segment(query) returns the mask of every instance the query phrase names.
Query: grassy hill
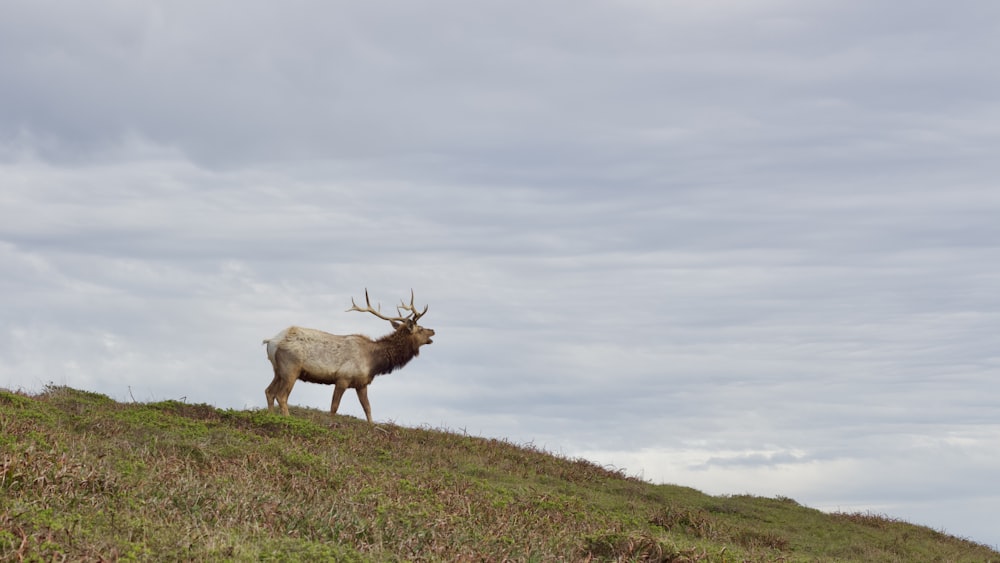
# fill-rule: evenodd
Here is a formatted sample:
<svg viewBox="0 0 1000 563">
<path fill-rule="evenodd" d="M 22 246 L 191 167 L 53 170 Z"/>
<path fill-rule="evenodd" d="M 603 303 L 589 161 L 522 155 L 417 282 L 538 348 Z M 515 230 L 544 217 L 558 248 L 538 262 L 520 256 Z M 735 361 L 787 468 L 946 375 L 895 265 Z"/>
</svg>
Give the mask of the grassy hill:
<svg viewBox="0 0 1000 563">
<path fill-rule="evenodd" d="M 572 561 L 1000 561 L 1000 553 L 978 544 L 875 514 L 825 514 L 788 500 L 743 496 L 712 497 L 686 487 L 650 484 L 582 460 L 560 458 L 534 448 L 443 431 L 368 424 L 350 417 L 339 417 L 337 426 L 330 429 L 326 412 L 294 408 L 291 417 L 274 416 L 265 411 L 235 411 L 173 401 L 147 404 L 119 403 L 99 394 L 52 386 L 36 396 L 0 391 L 0 560 L 105 560 Z"/>
</svg>

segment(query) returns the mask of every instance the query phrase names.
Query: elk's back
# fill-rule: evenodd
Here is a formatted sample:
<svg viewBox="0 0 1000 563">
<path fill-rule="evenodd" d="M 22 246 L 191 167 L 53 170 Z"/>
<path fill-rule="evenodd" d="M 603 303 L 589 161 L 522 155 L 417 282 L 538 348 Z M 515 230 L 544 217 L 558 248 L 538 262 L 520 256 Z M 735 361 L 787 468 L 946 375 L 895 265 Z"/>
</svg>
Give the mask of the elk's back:
<svg viewBox="0 0 1000 563">
<path fill-rule="evenodd" d="M 360 335 L 336 335 L 313 329 L 292 326 L 283 331 L 268 342 L 268 356 L 274 361 L 273 347 L 276 353 L 279 347 L 304 373 L 299 377 L 305 381 L 332 383 L 339 379 L 348 379 L 352 385 L 370 378 L 370 339 Z"/>
</svg>

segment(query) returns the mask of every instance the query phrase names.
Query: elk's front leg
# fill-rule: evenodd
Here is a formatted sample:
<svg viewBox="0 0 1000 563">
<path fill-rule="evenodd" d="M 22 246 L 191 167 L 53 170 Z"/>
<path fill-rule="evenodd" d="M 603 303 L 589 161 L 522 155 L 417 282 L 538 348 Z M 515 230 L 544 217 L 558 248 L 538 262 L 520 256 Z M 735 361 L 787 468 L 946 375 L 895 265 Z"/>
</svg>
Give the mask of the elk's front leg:
<svg viewBox="0 0 1000 563">
<path fill-rule="evenodd" d="M 357 388 L 357 393 L 359 401 L 361 404 L 366 415 L 367 421 L 372 424 L 371 409 L 367 394 L 367 386 Z"/>
</svg>

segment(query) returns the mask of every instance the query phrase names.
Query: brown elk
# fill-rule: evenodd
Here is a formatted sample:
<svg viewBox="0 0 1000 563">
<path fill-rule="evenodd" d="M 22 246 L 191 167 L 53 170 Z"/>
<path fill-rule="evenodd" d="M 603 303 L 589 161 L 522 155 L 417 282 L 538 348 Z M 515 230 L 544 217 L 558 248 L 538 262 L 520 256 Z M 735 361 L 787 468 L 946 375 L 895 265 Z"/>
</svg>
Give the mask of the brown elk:
<svg viewBox="0 0 1000 563">
<path fill-rule="evenodd" d="M 281 414 L 288 415 L 287 400 L 296 380 L 335 386 L 331 407 L 331 420 L 335 415 L 344 392 L 349 388 L 355 389 L 368 421 L 372 422 L 371 411 L 366 389 L 375 376 L 389 373 L 402 367 L 419 354 L 419 347 L 432 342 L 435 330 L 418 326 L 417 322 L 427 311 L 427 306 L 420 312 L 415 308 L 412 289 L 410 305 L 401 302 L 397 307 L 397 317 L 384 316 L 378 308 L 372 309 L 366 288 L 366 308 L 361 308 L 352 300 L 352 307 L 346 311 L 368 312 L 391 323 L 394 331 L 376 340 L 362 335 L 335 335 L 313 329 L 292 326 L 263 341 L 267 346 L 267 353 L 274 370 L 274 379 L 265 391 L 269 411 L 280 405 Z M 410 312 L 403 317 L 403 310 Z"/>
</svg>

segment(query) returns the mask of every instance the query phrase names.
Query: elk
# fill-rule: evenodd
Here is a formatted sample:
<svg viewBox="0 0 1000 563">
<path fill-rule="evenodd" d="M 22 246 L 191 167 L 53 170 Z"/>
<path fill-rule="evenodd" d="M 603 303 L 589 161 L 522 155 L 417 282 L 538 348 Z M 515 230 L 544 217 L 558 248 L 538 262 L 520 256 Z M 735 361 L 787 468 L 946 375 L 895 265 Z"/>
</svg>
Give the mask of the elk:
<svg viewBox="0 0 1000 563">
<path fill-rule="evenodd" d="M 288 416 L 287 400 L 296 380 L 335 386 L 331 406 L 331 421 L 336 414 L 343 394 L 349 388 L 355 389 L 368 421 L 372 423 L 371 411 L 366 389 L 375 376 L 389 373 L 404 366 L 418 354 L 421 346 L 431 344 L 435 331 L 418 325 L 417 321 L 427 312 L 427 306 L 420 312 L 415 308 L 413 290 L 409 306 L 402 301 L 397 307 L 397 317 L 382 315 L 380 304 L 377 309 L 372 308 L 366 288 L 365 293 L 366 307 L 361 308 L 352 300 L 352 307 L 346 311 L 367 312 L 391 323 L 393 332 L 375 340 L 363 335 L 335 335 L 313 329 L 291 326 L 263 342 L 267 347 L 267 354 L 274 371 L 274 379 L 265 391 L 269 411 L 279 406 L 282 414 Z"/>
</svg>

